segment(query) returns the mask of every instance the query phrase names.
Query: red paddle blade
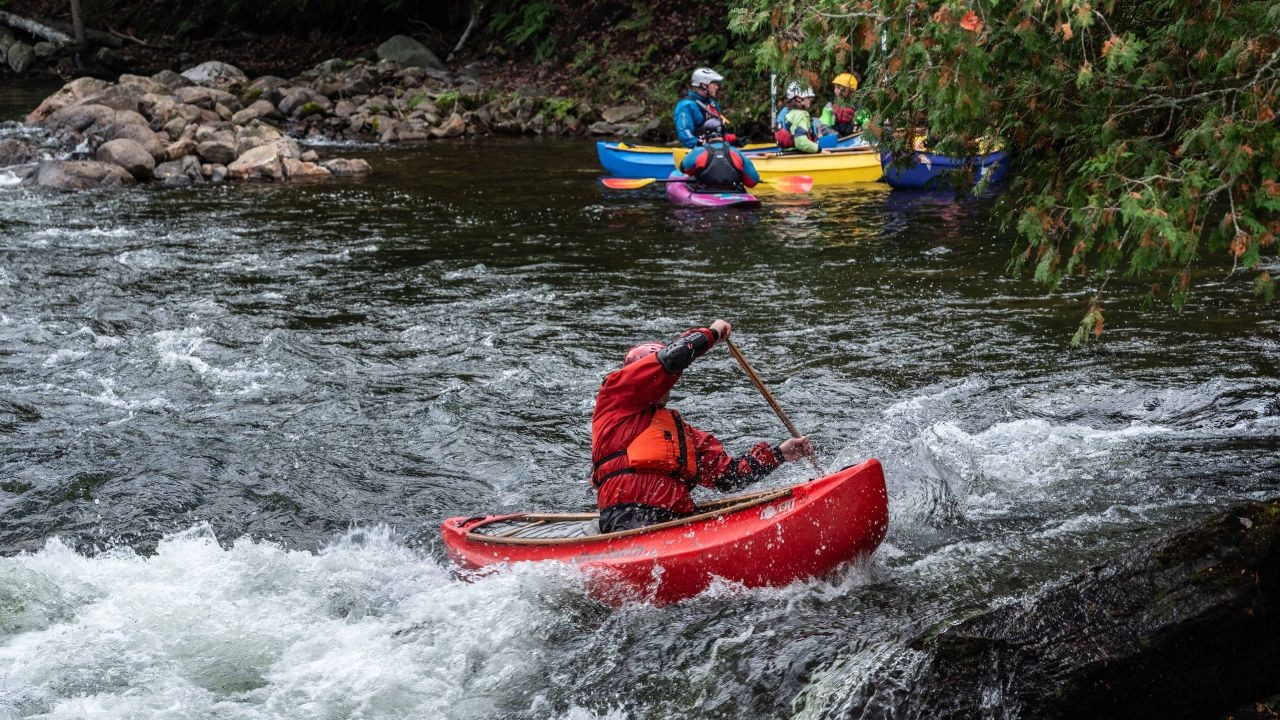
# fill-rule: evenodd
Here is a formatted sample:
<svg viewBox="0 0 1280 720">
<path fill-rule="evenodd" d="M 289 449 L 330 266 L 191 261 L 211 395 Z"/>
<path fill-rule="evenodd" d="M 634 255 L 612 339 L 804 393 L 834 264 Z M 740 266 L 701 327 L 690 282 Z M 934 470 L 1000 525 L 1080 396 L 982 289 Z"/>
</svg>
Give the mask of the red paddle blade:
<svg viewBox="0 0 1280 720">
<path fill-rule="evenodd" d="M 814 183 L 813 179 L 808 176 L 789 176 L 767 180 L 767 182 L 775 187 L 780 191 L 794 193 L 805 193 L 810 191 Z"/>
<path fill-rule="evenodd" d="M 623 178 L 605 177 L 600 180 L 605 186 L 614 189 L 635 189 L 644 187 L 655 182 L 653 178 Z"/>
</svg>

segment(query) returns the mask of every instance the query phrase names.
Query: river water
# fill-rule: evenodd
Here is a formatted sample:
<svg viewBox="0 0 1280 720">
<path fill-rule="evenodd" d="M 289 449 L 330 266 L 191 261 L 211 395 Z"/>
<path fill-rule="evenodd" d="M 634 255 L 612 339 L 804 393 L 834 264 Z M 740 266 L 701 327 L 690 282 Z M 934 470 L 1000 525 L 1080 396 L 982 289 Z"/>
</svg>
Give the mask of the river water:
<svg viewBox="0 0 1280 720">
<path fill-rule="evenodd" d="M 1248 277 L 1203 270 L 1184 311 L 1140 306 L 1146 287 L 1113 282 L 1102 343 L 1080 350 L 1067 344 L 1089 295 L 1077 284 L 1052 293 L 1006 272 L 1010 241 L 984 220 L 985 204 L 866 186 L 767 199 L 763 210 L 715 213 L 671 208 L 660 190 L 605 191 L 589 142 L 487 139 L 398 149 L 320 148 L 369 158 L 377 174 L 363 181 L 59 194 L 0 188 L 0 718 L 780 718 L 897 717 L 910 712 L 911 637 L 941 621 L 1019 599 L 1234 502 L 1277 495 L 1280 480 L 1280 321 L 1247 294 Z M 588 508 L 589 420 L 596 386 L 636 341 L 664 338 L 719 316 L 734 322 L 737 342 L 830 467 L 873 456 L 885 463 L 892 516 L 887 540 L 873 558 L 823 579 L 767 591 L 722 587 L 670 608 L 601 606 L 570 570 L 531 566 L 469 583 L 454 579 L 441 549 L 437 523 L 451 515 Z M 672 403 L 737 451 L 784 431 L 723 349 L 686 372 Z M 48 89 L 7 89 L 0 99 L 4 119 L 20 117 Z M 769 477 L 764 487 L 804 480 L 799 462 Z"/>
</svg>

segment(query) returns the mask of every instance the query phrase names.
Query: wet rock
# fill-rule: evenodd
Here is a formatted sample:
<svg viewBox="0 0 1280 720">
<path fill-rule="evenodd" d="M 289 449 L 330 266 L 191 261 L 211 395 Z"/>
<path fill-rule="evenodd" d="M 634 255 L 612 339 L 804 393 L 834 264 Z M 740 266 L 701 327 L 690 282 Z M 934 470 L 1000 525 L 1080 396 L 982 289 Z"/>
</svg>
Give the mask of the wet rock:
<svg viewBox="0 0 1280 720">
<path fill-rule="evenodd" d="M 334 176 L 358 176 L 370 174 L 372 170 L 368 162 L 362 159 L 354 158 L 336 158 L 319 163 L 324 167 Z"/>
<path fill-rule="evenodd" d="M 83 104 L 86 99 L 105 90 L 110 85 L 105 81 L 88 77 L 83 77 L 68 82 L 59 90 L 43 100 L 37 108 L 29 114 L 25 120 L 26 125 L 38 125 L 43 123 L 52 115 L 59 110 L 76 105 Z"/>
<path fill-rule="evenodd" d="M 240 128 L 236 133 L 236 158 L 240 157 L 250 150 L 263 145 L 273 142 L 282 138 L 282 134 L 272 126 L 256 122 Z"/>
<path fill-rule="evenodd" d="M 203 134 L 198 131 L 196 135 L 197 145 L 197 155 L 202 159 L 210 163 L 227 164 L 233 162 L 237 157 L 237 138 L 230 130 L 217 130 Z"/>
<path fill-rule="evenodd" d="M 283 162 L 284 174 L 285 179 L 294 180 L 323 179 L 331 176 L 330 171 L 318 164 L 293 158 L 285 158 Z"/>
<path fill-rule="evenodd" d="M 380 60 L 393 62 L 402 67 L 419 67 L 432 69 L 440 71 L 447 71 L 446 67 L 433 52 L 416 40 L 403 35 L 396 35 L 386 41 L 377 48 L 377 56 Z"/>
<path fill-rule="evenodd" d="M 51 131 L 68 131 L 78 133 L 82 132 L 91 126 L 108 120 L 113 117 L 116 111 L 104 106 L 92 104 L 78 104 L 62 108 L 52 113 L 42 124 Z"/>
<path fill-rule="evenodd" d="M 0 167 L 5 167 L 30 163 L 38 158 L 38 154 L 34 148 L 25 141 L 15 138 L 7 138 L 0 141 Z"/>
<path fill-rule="evenodd" d="M 590 126 L 589 130 L 592 135 L 603 136 L 615 135 L 618 134 L 618 128 L 611 124 L 602 120 L 594 123 Z"/>
<path fill-rule="evenodd" d="M 113 163 L 94 161 L 80 161 L 48 160 L 38 164 L 34 172 L 23 183 L 45 188 L 60 190 L 114 189 L 134 184 L 135 178 L 123 168 Z"/>
<path fill-rule="evenodd" d="M 283 117 L 274 105 L 270 101 L 260 99 L 255 101 L 248 106 L 236 113 L 231 117 L 231 121 L 238 125 L 244 125 L 259 119 L 283 119 Z"/>
<path fill-rule="evenodd" d="M 35 55 L 32 47 L 22 42 L 15 42 L 8 48 L 7 55 L 7 61 L 11 70 L 18 75 L 25 74 L 31 67 L 35 61 Z"/>
<path fill-rule="evenodd" d="M 913 688 L 896 714 L 901 717 L 968 718 L 989 716 L 992 699 L 997 697 L 1002 717 L 1048 718 L 1212 718 L 1276 693 L 1280 683 L 1275 659 L 1280 656 L 1280 500 L 1245 504 L 1080 576 L 1029 600 L 1009 604 L 919 637 L 909 651 L 927 659 L 907 677 L 870 679 L 869 685 Z"/>
<path fill-rule="evenodd" d="M 277 106 L 280 112 L 288 118 L 297 115 L 304 116 L 321 112 L 325 112 L 332 109 L 332 102 L 325 96 L 310 88 L 296 87 L 287 91 Z"/>
<path fill-rule="evenodd" d="M 434 139 L 455 138 L 464 135 L 466 131 L 466 124 L 461 115 L 455 112 L 447 119 L 443 125 L 432 129 L 429 133 L 430 138 Z"/>
<path fill-rule="evenodd" d="M 95 154 L 95 160 L 102 162 L 112 163 L 123 168 L 139 181 L 147 181 L 152 177 L 155 167 L 155 159 L 144 147 L 132 139 L 122 138 L 109 141 L 100 146 Z"/>
<path fill-rule="evenodd" d="M 229 107 L 240 108 L 239 100 L 231 93 L 218 89 L 199 86 L 190 86 L 175 90 L 174 94 L 181 102 L 195 106 L 201 109 L 212 110 L 219 104 Z"/>
<path fill-rule="evenodd" d="M 197 144 L 195 137 L 198 126 L 190 125 L 171 143 L 165 147 L 164 159 L 170 161 L 178 160 L 188 155 L 195 155 L 197 151 Z"/>
<path fill-rule="evenodd" d="M 209 181 L 213 183 L 220 183 L 225 181 L 228 174 L 226 166 L 221 164 L 215 164 L 211 166 L 208 176 Z"/>
<path fill-rule="evenodd" d="M 230 64 L 218 61 L 208 61 L 183 71 L 181 75 L 188 80 L 195 83 L 205 85 L 227 85 L 247 82 L 248 78 L 242 70 Z"/>
<path fill-rule="evenodd" d="M 178 160 L 163 163 L 156 167 L 154 173 L 155 178 L 167 185 L 189 185 L 203 180 L 201 165 L 195 155 L 187 155 Z"/>
<path fill-rule="evenodd" d="M 33 47 L 33 53 L 37 59 L 43 62 L 48 62 L 59 52 L 60 46 L 51 42 L 43 41 L 36 43 Z"/>
<path fill-rule="evenodd" d="M 298 160 L 300 153 L 295 142 L 287 139 L 280 139 L 247 151 L 228 166 L 228 176 L 233 179 L 244 180 L 266 180 L 279 181 L 287 178 L 284 160 L 289 159 Z"/>
<path fill-rule="evenodd" d="M 180 103 L 177 97 L 167 92 L 160 93 L 148 93 L 143 95 L 138 103 L 138 111 L 149 120 L 153 128 L 163 127 L 173 116 L 176 109 Z"/>
<path fill-rule="evenodd" d="M 111 125 L 108 133 L 105 137 L 109 141 L 124 139 L 131 140 L 143 148 L 157 163 L 169 159 L 166 154 L 166 142 L 161 140 L 160 136 L 145 126 L 134 123 Z"/>
<path fill-rule="evenodd" d="M 341 100 L 336 103 L 333 111 L 334 115 L 340 118 L 350 118 L 357 112 L 357 108 L 355 104 L 347 100 Z"/>
</svg>

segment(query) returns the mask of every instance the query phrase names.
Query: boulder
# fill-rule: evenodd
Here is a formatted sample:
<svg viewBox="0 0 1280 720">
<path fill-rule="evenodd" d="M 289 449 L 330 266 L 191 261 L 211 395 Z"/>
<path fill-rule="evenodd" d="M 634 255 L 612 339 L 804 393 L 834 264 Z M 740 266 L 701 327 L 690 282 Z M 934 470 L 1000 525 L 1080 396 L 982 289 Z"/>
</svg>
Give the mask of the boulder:
<svg viewBox="0 0 1280 720">
<path fill-rule="evenodd" d="M 335 158 L 319 163 L 328 170 L 335 176 L 360 176 L 370 174 L 372 170 L 368 162 L 362 159 L 354 158 Z"/>
<path fill-rule="evenodd" d="M 105 106 L 90 104 L 77 104 L 57 110 L 44 120 L 42 124 L 51 131 L 67 131 L 79 133 L 100 122 L 107 121 L 117 112 Z"/>
<path fill-rule="evenodd" d="M 280 112 L 286 116 L 305 116 L 320 111 L 326 112 L 332 108 L 332 102 L 325 96 L 310 88 L 302 87 L 295 87 L 286 91 L 277 106 Z"/>
<path fill-rule="evenodd" d="M 402 67 L 418 67 L 431 69 L 439 71 L 447 71 L 446 67 L 434 53 L 420 42 L 404 35 L 396 35 L 386 41 L 378 47 L 376 52 L 379 60 L 393 62 Z"/>
<path fill-rule="evenodd" d="M 455 138 L 464 135 L 466 131 L 466 124 L 462 116 L 457 113 L 453 113 L 441 126 L 431 129 L 429 136 L 433 139 Z"/>
<path fill-rule="evenodd" d="M 218 164 L 229 164 L 237 158 L 237 138 L 230 130 L 218 130 L 208 133 L 196 132 L 197 146 L 197 155 L 206 162 Z"/>
<path fill-rule="evenodd" d="M 188 155 L 194 155 L 197 151 L 197 144 L 195 137 L 198 126 L 190 125 L 171 143 L 165 148 L 164 159 L 170 161 L 178 160 Z"/>
<path fill-rule="evenodd" d="M 340 77 L 337 88 L 338 94 L 344 97 L 370 93 L 376 86 L 376 80 L 370 71 L 366 68 L 361 66 L 352 69 L 346 72 Z"/>
<path fill-rule="evenodd" d="M 81 161 L 50 160 L 39 163 L 33 174 L 26 179 L 25 184 L 60 190 L 112 189 L 134 184 L 135 180 L 131 174 L 117 164 L 95 161 Z"/>
<path fill-rule="evenodd" d="M 153 128 L 163 127 L 173 116 L 176 109 L 180 102 L 175 96 L 166 91 L 161 93 L 148 93 L 142 96 L 138 104 L 138 111 L 149 120 Z"/>
<path fill-rule="evenodd" d="M 312 162 L 308 162 L 293 158 L 284 158 L 283 163 L 285 179 L 292 180 L 320 179 L 330 177 L 331 172 L 322 166 Z"/>
<path fill-rule="evenodd" d="M 218 89 L 199 86 L 190 86 L 175 90 L 174 95 L 183 103 L 190 104 L 202 109 L 213 110 L 219 103 L 229 108 L 234 107 L 239 109 L 240 105 L 238 98 L 231 93 Z"/>
<path fill-rule="evenodd" d="M 151 76 L 151 79 L 163 85 L 170 92 L 184 86 L 191 84 L 192 82 L 173 70 L 165 69 Z"/>
<path fill-rule="evenodd" d="M 14 73 L 20 75 L 25 74 L 28 69 L 30 69 L 36 58 L 32 46 L 22 42 L 16 42 L 9 47 L 7 53 L 7 59 L 9 66 Z"/>
<path fill-rule="evenodd" d="M 38 153 L 29 143 L 17 138 L 8 138 L 0 140 L 0 167 L 6 167 L 34 162 L 38 157 Z"/>
<path fill-rule="evenodd" d="M 301 154 L 295 142 L 286 138 L 281 139 L 253 148 L 236 159 L 227 169 L 229 178 L 241 180 L 284 180 L 287 176 L 284 160 L 289 159 L 297 160 Z"/>
<path fill-rule="evenodd" d="M 95 159 L 100 162 L 112 163 L 123 168 L 139 181 L 146 181 L 152 177 L 155 167 L 155 158 L 144 147 L 132 139 L 122 138 L 109 141 L 100 146 L 95 154 Z"/>
<path fill-rule="evenodd" d="M 266 118 L 275 119 L 283 119 L 281 115 L 274 104 L 266 100 L 259 99 L 253 102 L 248 106 L 236 113 L 231 117 L 231 121 L 235 124 L 240 125 L 245 125 L 257 120 Z"/>
<path fill-rule="evenodd" d="M 136 86 L 142 88 L 145 93 L 164 95 L 169 94 L 173 89 L 164 83 L 150 77 L 128 74 L 121 74 L 118 79 L 117 84 L 122 86 L 127 85 Z"/>
<path fill-rule="evenodd" d="M 163 163 L 156 167 L 154 174 L 156 179 L 163 182 L 167 185 L 186 185 L 202 181 L 203 177 L 198 159 L 192 155 L 187 155 L 178 160 Z"/>
<path fill-rule="evenodd" d="M 872 688 L 910 687 L 893 709 L 897 717 L 934 718 L 1222 718 L 1235 709 L 1275 695 L 1280 682 L 1275 659 L 1280 656 L 1280 499 L 1241 505 L 1025 598 L 928 628 L 903 652 L 911 658 L 883 663 L 885 677 L 870 676 L 863 681 Z M 892 676 L 910 665 L 912 674 L 895 682 Z M 850 707 L 847 717 L 871 714 Z"/>
<path fill-rule="evenodd" d="M 104 46 L 99 48 L 93 53 L 92 62 L 99 67 L 111 71 L 118 71 L 122 69 L 126 66 L 126 61 L 121 55 L 112 49 Z"/>
<path fill-rule="evenodd" d="M 135 142 L 151 155 L 157 163 L 169 159 L 166 155 L 166 144 L 159 135 L 145 126 L 134 123 L 111 125 L 106 136 L 108 141 L 126 139 Z"/>
<path fill-rule="evenodd" d="M 276 76 L 264 75 L 254 80 L 245 88 L 243 100 L 248 103 L 261 99 L 270 102 L 274 105 L 278 104 L 283 97 L 284 90 L 292 86 L 288 80 Z"/>
<path fill-rule="evenodd" d="M 81 104 L 88 98 L 103 91 L 110 86 L 108 82 L 99 79 L 87 77 L 81 77 L 65 84 L 62 88 L 43 100 L 37 108 L 28 115 L 25 121 L 26 125 L 38 125 L 43 123 L 56 112 L 65 108 Z"/>
<path fill-rule="evenodd" d="M 255 148 L 273 142 L 282 138 L 282 134 L 272 126 L 257 122 L 240 128 L 236 133 L 236 158 Z"/>
<path fill-rule="evenodd" d="M 228 85 L 238 83 L 243 83 L 248 81 L 246 74 L 238 68 L 227 63 L 216 61 L 208 61 L 183 71 L 180 75 L 190 81 L 202 85 Z"/>
<path fill-rule="evenodd" d="M 350 118 L 357 112 L 357 108 L 355 104 L 347 100 L 339 100 L 335 105 L 333 113 L 336 116 L 340 118 Z"/>
<path fill-rule="evenodd" d="M 614 125 L 639 120 L 644 114 L 644 108 L 637 105 L 623 105 L 606 108 L 602 111 L 601 117 L 604 122 Z"/>
<path fill-rule="evenodd" d="M 100 117 L 88 128 L 84 131 L 86 135 L 92 135 L 107 139 L 116 137 L 122 127 L 128 125 L 136 125 L 145 130 L 150 130 L 149 122 L 137 112 L 125 110 L 125 111 L 116 110 L 107 115 Z"/>
<path fill-rule="evenodd" d="M 47 62 L 59 52 L 61 46 L 51 42 L 44 41 L 38 42 L 33 46 L 33 52 L 36 58 L 43 62 Z"/>
<path fill-rule="evenodd" d="M 607 122 L 602 120 L 591 124 L 589 130 L 592 135 L 603 135 L 605 136 L 618 134 L 618 128 Z"/>
</svg>

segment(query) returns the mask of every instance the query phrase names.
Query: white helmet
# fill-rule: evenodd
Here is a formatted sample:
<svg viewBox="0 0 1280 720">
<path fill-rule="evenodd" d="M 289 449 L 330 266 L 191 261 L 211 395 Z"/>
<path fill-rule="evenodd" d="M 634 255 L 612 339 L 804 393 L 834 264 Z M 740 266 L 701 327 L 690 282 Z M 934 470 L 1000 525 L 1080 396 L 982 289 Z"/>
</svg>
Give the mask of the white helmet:
<svg viewBox="0 0 1280 720">
<path fill-rule="evenodd" d="M 720 74 L 709 68 L 703 67 L 697 69 L 692 73 L 691 84 L 692 87 L 699 87 L 707 85 L 714 82 L 721 82 L 725 79 Z"/>
<path fill-rule="evenodd" d="M 786 99 L 789 100 L 797 98 L 811 98 L 817 96 L 810 86 L 803 86 L 797 81 L 793 81 L 788 86 L 786 93 Z"/>
</svg>

